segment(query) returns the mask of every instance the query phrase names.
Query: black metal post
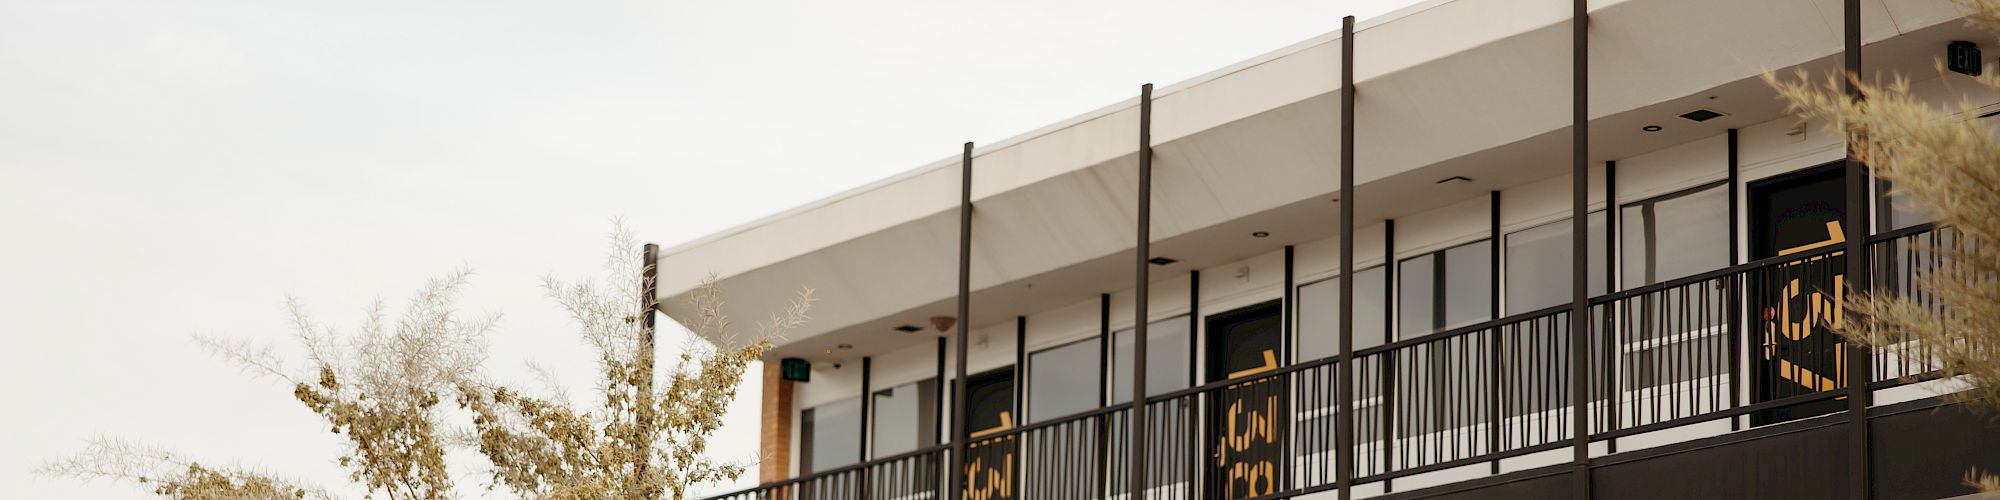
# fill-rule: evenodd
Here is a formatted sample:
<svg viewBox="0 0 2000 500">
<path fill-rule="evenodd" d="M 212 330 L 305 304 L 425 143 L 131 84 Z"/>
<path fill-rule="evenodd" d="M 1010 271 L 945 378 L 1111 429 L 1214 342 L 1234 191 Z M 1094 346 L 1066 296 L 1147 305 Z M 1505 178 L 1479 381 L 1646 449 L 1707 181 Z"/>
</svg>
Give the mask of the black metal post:
<svg viewBox="0 0 2000 500">
<path fill-rule="evenodd" d="M 1380 395 L 1382 399 L 1380 416 L 1383 447 L 1382 458 L 1382 472 L 1389 472 L 1394 464 L 1394 454 L 1396 450 L 1395 409 L 1397 403 L 1394 390 L 1396 386 L 1395 367 L 1395 357 L 1392 352 L 1382 356 L 1380 380 Z M 1394 219 L 1384 220 L 1384 261 L 1383 310 L 1384 326 L 1383 339 L 1387 342 L 1396 341 L 1395 320 L 1395 287 L 1397 277 L 1395 240 L 1396 236 Z M 1393 479 L 1383 481 L 1383 493 L 1393 492 Z"/>
<path fill-rule="evenodd" d="M 1027 322 L 1026 316 L 1016 316 L 1015 361 L 1013 373 L 1013 402 L 1014 426 L 1019 427 L 1027 422 L 1027 410 L 1024 396 L 1029 391 L 1027 373 L 1028 368 L 1026 344 Z M 1006 467 L 1010 473 L 1009 484 L 1015 485 L 1017 492 L 1021 486 L 1021 469 L 1018 465 L 1020 461 L 1017 455 Z M 1023 434 L 1014 438 L 1014 447 L 1019 451 L 1030 437 Z"/>
<path fill-rule="evenodd" d="M 1139 149 L 1136 252 L 1134 350 L 1132 380 L 1132 395 L 1129 426 L 1131 434 L 1130 453 L 1127 461 L 1131 473 L 1127 499 L 1144 500 L 1146 453 L 1145 385 L 1149 288 L 1152 155 L 1150 135 L 1152 84 L 1143 84 L 1140 106 Z"/>
<path fill-rule="evenodd" d="M 1572 434 L 1574 477 L 1574 498 L 1586 499 L 1590 497 L 1588 388 L 1589 310 L 1587 287 L 1587 256 L 1588 139 L 1588 52 L 1587 37 L 1588 17 L 1587 0 L 1573 0 L 1572 34 L 1573 86 L 1572 121 L 1572 153 L 1573 199 L 1572 254 L 1573 258 L 1572 281 L 1572 303 L 1569 323 L 1571 342 L 1572 419 L 1574 427 Z"/>
<path fill-rule="evenodd" d="M 1490 332 L 1492 343 L 1488 346 L 1487 389 L 1486 428 L 1487 453 L 1499 453 L 1501 444 L 1501 417 L 1500 402 L 1502 397 L 1500 380 L 1503 357 L 1500 342 L 1503 337 L 1497 328 Z M 1502 286 L 1502 194 L 1500 190 L 1490 191 L 1489 225 L 1490 243 L 1489 309 L 1491 318 L 1499 318 L 1503 316 L 1501 299 L 1503 291 Z M 1490 474 L 1499 474 L 1501 469 L 1500 460 L 1496 459 L 1490 462 Z"/>
<path fill-rule="evenodd" d="M 1357 448 L 1354 442 L 1353 396 L 1354 392 L 1353 339 L 1354 226 L 1355 222 L 1354 163 L 1355 90 L 1353 72 L 1354 16 L 1345 16 L 1342 21 L 1341 68 L 1341 116 L 1339 172 L 1340 181 L 1339 292 L 1338 316 L 1339 352 L 1339 388 L 1336 426 L 1336 456 L 1338 495 L 1339 500 L 1350 500 L 1355 466 L 1352 456 Z"/>
<path fill-rule="evenodd" d="M 1014 376 L 1014 410 L 1017 415 L 1016 422 L 1025 423 L 1026 408 L 1025 403 L 1025 395 L 1028 390 L 1026 370 L 1028 370 L 1026 344 L 1027 320 L 1026 316 L 1017 316 L 1015 346 L 1016 354 Z"/>
<path fill-rule="evenodd" d="M 974 143 L 966 142 L 963 147 L 960 215 L 959 258 L 955 332 L 955 368 L 951 437 L 952 449 L 950 459 L 948 499 L 957 500 L 963 498 L 967 475 L 965 468 L 968 436 L 966 409 L 967 392 L 967 331 L 969 327 L 969 294 L 972 208 L 971 199 L 973 156 Z"/>
<path fill-rule="evenodd" d="M 939 438 L 938 433 L 945 429 L 944 417 L 946 413 L 945 408 L 946 400 L 946 379 L 947 339 L 941 336 L 936 339 L 936 355 L 933 411 L 933 431 L 931 438 L 935 440 Z M 934 441 L 934 443 L 945 441 Z"/>
<path fill-rule="evenodd" d="M 1618 430 L 1620 423 L 1618 402 L 1621 396 L 1616 379 L 1616 354 L 1612 346 L 1620 345 L 1614 339 L 1618 314 L 1618 302 L 1606 302 L 1601 323 L 1602 330 L 1601 339 L 1607 344 L 1601 350 L 1599 359 L 1604 369 L 1601 381 L 1606 397 L 1606 408 L 1602 415 L 1605 420 L 1604 430 L 1608 432 Z M 1618 205 L 1617 188 L 1617 165 L 1615 161 L 1605 161 L 1606 202 L 1605 207 L 1605 241 L 1606 257 L 1604 282 L 1607 294 L 1617 291 L 1617 262 L 1616 227 Z M 1617 453 L 1617 441 L 1615 437 L 1607 440 L 1607 453 Z M 1587 255 L 1579 259 L 1587 261 Z"/>
<path fill-rule="evenodd" d="M 1294 325 L 1297 314 L 1295 291 L 1296 286 L 1295 273 L 1295 245 L 1284 245 L 1283 250 L 1283 266 L 1281 312 L 1282 321 L 1281 326 L 1281 359 L 1286 366 L 1295 363 L 1296 350 L 1291 347 L 1302 334 L 1297 331 Z"/>
<path fill-rule="evenodd" d="M 1100 317 L 1099 328 L 1100 366 L 1098 382 L 1098 391 L 1100 407 L 1110 407 L 1108 385 L 1109 371 L 1113 357 L 1111 352 L 1112 340 L 1112 332 L 1110 328 L 1111 294 L 1100 294 Z M 1111 429 L 1108 417 L 1099 416 L 1095 428 L 1095 445 L 1096 473 L 1093 477 L 1109 477 L 1109 433 Z M 1100 499 L 1109 496 L 1108 481 L 1101 483 L 1093 484 L 1093 490 Z"/>
<path fill-rule="evenodd" d="M 859 459 L 857 463 L 866 463 L 870 457 L 870 441 L 869 436 L 870 418 L 872 403 L 872 358 L 864 356 L 862 360 L 861 385 L 861 405 L 859 437 Z M 858 472 L 857 482 L 859 498 L 870 498 L 870 478 L 867 469 L 864 468 Z"/>
<path fill-rule="evenodd" d="M 1866 411 L 1871 404 L 1872 361 L 1868 349 L 1856 342 L 1846 341 L 1846 360 L 1847 410 L 1849 414 L 1849 482 L 1851 498 L 1864 499 L 1870 495 L 1869 431 Z M 1845 165 L 1847 240 L 1845 254 L 1845 278 L 1850 296 L 1869 289 L 1866 261 L 1870 231 L 1868 212 L 1868 175 L 1855 153 L 1855 138 L 1850 134 L 1847 141 Z M 1862 36 L 1859 0 L 1845 0 L 1843 4 L 1844 16 L 1844 52 L 1845 90 L 1848 98 L 1857 101 L 1866 99 L 1857 85 L 1862 77 Z M 1854 319 L 1852 315 L 1846 315 L 1842 321 Z"/>
<path fill-rule="evenodd" d="M 1741 395 L 1744 390 L 1742 383 L 1742 356 L 1750 348 L 1744 341 L 1742 327 L 1745 320 L 1742 316 L 1742 301 L 1748 298 L 1742 294 L 1743 277 L 1735 277 L 1728 280 L 1726 308 L 1729 319 L 1727 324 L 1729 344 L 1729 408 L 1733 409 L 1741 406 Z M 1733 267 L 1741 263 L 1739 198 L 1740 168 L 1738 148 L 1739 140 L 1737 128 L 1727 130 L 1727 179 L 1729 219 L 1728 223 L 1729 265 Z M 1731 431 L 1741 430 L 1742 417 L 1730 417 Z"/>
<path fill-rule="evenodd" d="M 1200 351 L 1200 331 L 1201 312 L 1200 308 L 1201 292 L 1201 275 L 1199 270 L 1191 270 L 1189 286 L 1188 339 L 1186 383 L 1188 387 L 1194 387 L 1199 385 L 1197 356 Z M 1201 435 L 1199 419 L 1187 421 L 1185 429 L 1189 435 L 1182 438 L 1196 443 L 1190 447 L 1196 450 L 1196 457 L 1211 457 L 1213 451 L 1209 440 L 1196 438 Z M 1191 493 L 1198 492 L 1198 486 L 1192 486 L 1194 478 L 1199 477 L 1202 460 L 1198 459 L 1187 462 L 1189 468 L 1184 471 L 1191 484 L 1186 491 Z M 1199 409 L 1189 409 L 1198 415 Z"/>
</svg>

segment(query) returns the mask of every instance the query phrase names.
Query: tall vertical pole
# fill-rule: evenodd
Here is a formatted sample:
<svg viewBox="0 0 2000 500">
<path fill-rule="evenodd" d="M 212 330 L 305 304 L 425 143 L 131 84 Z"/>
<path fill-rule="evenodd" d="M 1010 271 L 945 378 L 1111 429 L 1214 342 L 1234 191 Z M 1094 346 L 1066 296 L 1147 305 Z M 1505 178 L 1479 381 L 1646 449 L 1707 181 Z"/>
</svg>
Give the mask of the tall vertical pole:
<svg viewBox="0 0 2000 500">
<path fill-rule="evenodd" d="M 1573 211 L 1572 226 L 1572 304 L 1570 312 L 1571 361 L 1572 437 L 1574 476 L 1574 498 L 1585 499 L 1590 497 L 1589 440 L 1590 427 L 1588 418 L 1589 388 L 1589 324 L 1587 247 L 1588 147 L 1588 50 L 1587 39 L 1588 17 L 1587 0 L 1573 0 L 1572 34 L 1573 84 L 1572 121 L 1572 207 Z"/>
<path fill-rule="evenodd" d="M 864 356 L 862 362 L 860 400 L 861 404 L 859 424 L 859 442 L 857 463 L 864 463 L 869 461 L 871 444 L 869 429 L 871 422 L 870 417 L 873 400 L 872 393 L 872 358 Z M 870 477 L 865 470 L 857 476 L 856 484 L 859 498 L 871 498 L 871 488 Z"/>
<path fill-rule="evenodd" d="M 1354 472 L 1354 456 L 1353 379 L 1354 251 L 1355 204 L 1357 197 L 1354 191 L 1354 159 L 1355 93 L 1353 71 L 1355 16 L 1344 16 L 1342 21 L 1341 66 L 1341 111 L 1339 172 L 1340 184 L 1339 282 L 1338 324 L 1339 346 L 1338 375 L 1339 379 L 1336 439 L 1338 498 L 1344 500 L 1351 498 L 1351 489 Z"/>
<path fill-rule="evenodd" d="M 1750 348 L 1743 340 L 1742 301 L 1748 298 L 1741 293 L 1744 280 L 1741 276 L 1727 279 L 1729 286 L 1726 290 L 1727 330 L 1729 350 L 1729 409 L 1740 407 L 1743 392 L 1742 375 L 1745 369 L 1742 365 L 1742 357 Z M 1741 263 L 1739 191 L 1740 163 L 1738 151 L 1739 142 L 1738 129 L 1732 128 L 1727 130 L 1727 169 L 1729 266 L 1734 267 Z M 1730 417 L 1730 431 L 1741 430 L 1742 417 Z"/>
<path fill-rule="evenodd" d="M 963 144 L 962 163 L 958 279 L 955 331 L 955 376 L 954 381 L 951 437 L 952 449 L 950 458 L 952 466 L 948 471 L 950 478 L 947 499 L 958 500 L 963 497 L 968 472 L 966 468 L 967 440 L 967 332 L 969 328 L 969 295 L 972 207 L 971 201 L 974 143 L 967 142 Z"/>
<path fill-rule="evenodd" d="M 946 386 L 945 381 L 947 377 L 946 367 L 947 353 L 947 339 L 943 336 L 936 338 L 935 373 L 933 408 L 932 431 L 929 438 L 935 440 L 931 443 L 922 443 L 926 446 L 946 441 L 936 441 L 939 432 L 943 432 L 946 426 L 944 421 L 946 400 Z"/>
<path fill-rule="evenodd" d="M 1602 329 L 1598 339 L 1605 343 L 1598 354 L 1598 359 L 1606 369 L 1599 380 L 1607 396 L 1603 412 L 1604 430 L 1608 432 L 1618 430 L 1620 424 L 1617 383 L 1615 370 L 1616 354 L 1610 346 L 1619 345 L 1614 339 L 1619 311 L 1618 302 L 1607 302 L 1599 324 Z M 1604 174 L 1606 191 L 1604 234 L 1605 261 L 1603 283 L 1607 294 L 1617 291 L 1616 280 L 1618 265 L 1616 238 L 1618 202 L 1617 161 L 1606 161 Z M 1617 438 L 1607 439 L 1607 453 L 1617 453 Z M 1576 258 L 1587 261 L 1586 255 Z"/>
<path fill-rule="evenodd" d="M 1847 408 L 1850 417 L 1849 430 L 1849 476 L 1850 498 L 1866 499 L 1870 492 L 1869 434 L 1867 412 L 1871 403 L 1872 361 L 1868 349 L 1856 342 L 1845 341 Z M 1869 289 L 1867 270 L 1868 237 L 1871 233 L 1868 214 L 1868 176 L 1855 153 L 1855 137 L 1849 133 L 1845 169 L 1847 242 L 1845 253 L 1845 279 L 1850 297 Z M 1849 100 L 1858 101 L 1866 99 L 1857 85 L 1862 75 L 1862 36 L 1859 0 L 1844 0 L 1844 52 L 1845 90 Z M 1842 321 L 1855 320 L 1851 314 Z"/>
<path fill-rule="evenodd" d="M 1491 336 L 1485 347 L 1488 351 L 1485 370 L 1486 384 L 1485 432 L 1488 453 L 1499 453 L 1501 445 L 1502 420 L 1501 416 L 1503 347 L 1500 342 L 1504 336 L 1497 331 L 1480 334 Z M 1501 301 L 1503 295 L 1502 282 L 1503 278 L 1502 247 L 1504 242 L 1502 232 L 1502 191 L 1492 190 L 1489 196 L 1489 251 L 1489 300 L 1490 317 L 1497 319 L 1504 316 Z M 1490 473 L 1496 475 L 1501 473 L 1501 461 L 1497 459 L 1490 462 Z"/>
<path fill-rule="evenodd" d="M 650 407 L 654 404 L 653 395 L 653 379 L 655 344 L 656 311 L 659 307 L 657 295 L 657 269 L 659 248 L 657 244 L 648 243 L 643 246 L 641 296 L 639 363 L 646 372 L 646 376 L 640 377 L 637 394 L 639 407 Z M 633 444 L 633 453 L 641 459 L 634 461 L 634 480 L 643 481 L 648 475 L 647 449 L 651 443 L 640 442 Z M 643 428 L 652 428 L 652 421 L 641 412 L 639 425 Z"/>
<path fill-rule="evenodd" d="M 1107 388 L 1113 358 L 1112 347 L 1112 331 L 1110 327 L 1111 294 L 1100 294 L 1099 344 L 1100 356 L 1098 387 L 1098 398 L 1100 407 L 1107 407 L 1111 405 Z M 1095 440 L 1095 473 L 1088 477 L 1105 478 L 1109 473 L 1109 432 L 1112 428 L 1108 417 L 1100 416 L 1095 418 L 1093 433 Z M 1109 497 L 1109 479 L 1100 479 L 1090 485 L 1097 498 L 1102 499 Z"/>
<path fill-rule="evenodd" d="M 1395 462 L 1394 457 L 1396 449 L 1396 432 L 1395 355 L 1381 356 L 1378 394 L 1382 401 L 1379 407 L 1380 436 L 1382 441 L 1379 471 L 1390 471 Z M 1385 219 L 1384 224 L 1383 270 L 1382 315 L 1384 327 L 1382 339 L 1385 343 L 1397 340 L 1395 306 L 1398 301 L 1394 300 L 1397 280 L 1396 225 L 1394 219 Z M 1383 480 L 1383 493 L 1393 492 L 1393 479 Z"/>
<path fill-rule="evenodd" d="M 1148 319 L 1152 156 L 1150 129 L 1153 84 L 1143 84 L 1140 105 L 1138 195 L 1137 208 L 1135 316 L 1131 406 L 1128 425 L 1131 433 L 1130 452 L 1127 462 L 1131 472 L 1127 499 L 1144 500 L 1146 454 L 1146 420 L 1145 416 Z"/>
</svg>

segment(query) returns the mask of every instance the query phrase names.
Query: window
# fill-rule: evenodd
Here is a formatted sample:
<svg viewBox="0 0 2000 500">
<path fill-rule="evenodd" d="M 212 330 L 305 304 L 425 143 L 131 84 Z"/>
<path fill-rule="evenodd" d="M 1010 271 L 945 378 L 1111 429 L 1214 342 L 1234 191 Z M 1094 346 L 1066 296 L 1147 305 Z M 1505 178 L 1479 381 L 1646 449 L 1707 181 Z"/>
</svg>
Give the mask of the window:
<svg viewBox="0 0 2000 500">
<path fill-rule="evenodd" d="M 1097 408 L 1102 394 L 1099 341 L 1093 338 L 1029 354 L 1029 370 L 1027 399 L 1029 422 L 1040 422 Z"/>
<path fill-rule="evenodd" d="M 1338 404 L 1338 367 L 1302 371 L 1295 375 L 1298 393 L 1293 399 L 1298 429 L 1292 438 L 1294 449 L 1306 453 L 1321 453 L 1333 450 Z M 1298 359 L 1308 361 L 1339 355 L 1338 312 L 1340 276 L 1300 286 L 1298 292 Z M 1377 266 L 1355 271 L 1354 331 L 1353 339 L 1355 351 L 1381 345 L 1388 336 L 1385 281 L 1387 266 Z M 1357 397 L 1355 404 L 1357 441 L 1365 443 L 1378 439 L 1380 434 L 1380 382 L 1371 382 L 1358 374 L 1354 381 Z"/>
<path fill-rule="evenodd" d="M 1189 350 L 1191 339 L 1189 318 L 1184 315 L 1148 323 L 1147 382 L 1147 396 L 1162 394 L 1189 387 L 1191 370 Z M 1130 402 L 1131 398 L 1131 369 L 1134 346 L 1132 328 L 1114 332 L 1112 347 L 1112 365 L 1110 370 L 1112 403 Z"/>
<path fill-rule="evenodd" d="M 1474 242 L 1403 260 L 1398 263 L 1399 338 L 1407 339 L 1473 324 L 1491 319 L 1492 277 L 1490 239 Z"/>
<path fill-rule="evenodd" d="M 1621 206 L 1621 283 L 1627 288 L 1639 287 L 1726 267 L 1732 251 L 1728 232 L 1730 220 L 1727 185 L 1720 183 Z"/>
<path fill-rule="evenodd" d="M 836 468 L 857 463 L 861 460 L 862 453 L 859 433 L 861 429 L 861 398 L 851 397 L 804 410 L 801 414 L 801 472 L 805 473 Z"/>
<path fill-rule="evenodd" d="M 1568 218 L 1505 235 L 1505 310 L 1507 315 L 1520 314 L 1570 302 L 1574 262 L 1572 255 L 1573 243 L 1571 238 L 1573 219 Z M 1587 273 L 1587 294 L 1594 297 L 1607 292 L 1604 278 L 1606 251 L 1605 226 L 1605 211 L 1589 213 L 1586 219 L 1588 252 Z"/>
<path fill-rule="evenodd" d="M 873 441 L 872 457 L 886 457 L 909 452 L 937 443 L 937 420 L 936 379 L 928 379 L 873 392 L 873 420 L 870 435 Z"/>
<path fill-rule="evenodd" d="M 1298 290 L 1299 309 L 1298 313 L 1299 337 L 1297 341 L 1298 360 L 1315 360 L 1339 354 L 1338 316 L 1340 276 L 1302 286 Z M 1355 271 L 1354 329 L 1353 340 L 1355 350 L 1381 345 L 1387 336 L 1384 278 L 1386 269 L 1381 266 Z"/>
<path fill-rule="evenodd" d="M 1709 281 L 1619 300 L 1616 323 L 1622 390 L 1633 391 L 1695 381 L 1728 373 L 1726 331 L 1729 297 L 1721 282 Z M 1729 234 L 1730 214 L 1727 183 L 1716 183 L 1621 206 L 1621 283 L 1627 288 L 1641 287 L 1727 267 L 1732 253 Z"/>
</svg>

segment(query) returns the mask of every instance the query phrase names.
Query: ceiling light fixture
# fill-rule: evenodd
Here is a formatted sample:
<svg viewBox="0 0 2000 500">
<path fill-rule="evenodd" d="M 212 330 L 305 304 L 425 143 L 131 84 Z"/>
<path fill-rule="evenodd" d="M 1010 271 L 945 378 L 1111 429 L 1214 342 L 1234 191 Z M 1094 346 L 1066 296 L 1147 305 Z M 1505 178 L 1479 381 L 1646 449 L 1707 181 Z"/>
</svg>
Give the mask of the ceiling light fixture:
<svg viewBox="0 0 2000 500">
<path fill-rule="evenodd" d="M 1250 234 L 1256 238 L 1264 238 L 1270 236 L 1270 233 L 1265 231 L 1257 231 Z"/>
<path fill-rule="evenodd" d="M 1463 182 L 1468 183 L 1473 179 L 1462 176 L 1453 176 L 1435 182 L 1438 184 L 1450 184 Z"/>
<path fill-rule="evenodd" d="M 1641 128 L 1646 132 L 1657 132 L 1663 130 L 1663 127 L 1656 125 L 1648 125 Z"/>
<path fill-rule="evenodd" d="M 838 344 L 837 348 L 841 350 L 850 350 L 855 347 L 851 344 L 842 343 L 844 344 Z"/>
<path fill-rule="evenodd" d="M 1172 264 L 1177 262 L 1177 260 L 1164 257 L 1155 257 L 1147 261 L 1154 265 L 1164 266 Z"/>
<path fill-rule="evenodd" d="M 905 333 L 911 333 L 916 332 L 921 330 L 921 327 L 906 324 L 900 326 L 894 327 L 894 330 Z"/>
</svg>

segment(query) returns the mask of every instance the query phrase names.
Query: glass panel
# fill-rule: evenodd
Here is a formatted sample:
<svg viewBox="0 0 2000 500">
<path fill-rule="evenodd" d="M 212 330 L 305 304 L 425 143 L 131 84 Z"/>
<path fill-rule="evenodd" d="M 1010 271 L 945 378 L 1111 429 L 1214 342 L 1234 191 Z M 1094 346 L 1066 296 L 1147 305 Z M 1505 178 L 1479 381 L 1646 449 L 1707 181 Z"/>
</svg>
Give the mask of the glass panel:
<svg viewBox="0 0 2000 500">
<path fill-rule="evenodd" d="M 1298 298 L 1300 302 L 1299 319 L 1298 359 L 1307 361 L 1338 355 L 1338 320 L 1339 276 L 1299 287 Z M 1354 306 L 1354 349 L 1358 350 L 1383 344 L 1385 333 L 1383 290 L 1384 268 L 1377 266 L 1356 272 L 1355 288 L 1358 292 Z"/>
<path fill-rule="evenodd" d="M 1441 285 L 1444 291 L 1445 329 L 1461 327 L 1493 319 L 1492 288 L 1492 265 L 1491 244 L 1489 240 L 1450 248 L 1443 252 L 1446 266 Z"/>
<path fill-rule="evenodd" d="M 1435 254 L 1427 254 L 1398 262 L 1398 339 L 1406 339 L 1438 331 L 1436 319 L 1434 315 Z"/>
<path fill-rule="evenodd" d="M 1886 212 L 1889 228 L 1881 228 L 1885 231 L 1905 228 L 1934 221 L 1934 217 L 1927 212 L 1921 202 L 1908 196 L 1892 196 L 1893 187 L 1885 180 L 1877 184 L 1879 190 L 1877 205 Z"/>
<path fill-rule="evenodd" d="M 1189 356 L 1190 322 L 1186 315 L 1151 322 L 1148 326 L 1147 379 L 1147 396 L 1153 396 L 1189 387 L 1191 368 Z M 1132 362 L 1133 340 L 1132 329 L 1114 331 L 1112 366 L 1110 370 L 1112 403 L 1129 402 L 1131 397 L 1130 367 Z"/>
<path fill-rule="evenodd" d="M 897 386 L 887 390 L 876 391 L 873 396 L 873 418 L 871 436 L 873 440 L 873 457 L 885 457 L 913 451 L 919 448 L 937 443 L 936 416 L 936 378 Z"/>
<path fill-rule="evenodd" d="M 1571 232 L 1572 220 L 1562 220 L 1511 233 L 1506 236 L 1505 287 L 1505 313 L 1511 315 L 1537 310 L 1569 302 L 1573 266 Z M 1589 213 L 1586 221 L 1588 233 L 1588 295 L 1595 296 L 1606 294 L 1604 277 L 1605 260 L 1604 211 Z"/>
<path fill-rule="evenodd" d="M 859 433 L 861 426 L 861 398 L 851 397 L 804 410 L 801 415 L 801 440 L 803 448 L 801 455 L 801 473 L 831 469 L 858 463 L 861 456 Z"/>
<path fill-rule="evenodd" d="M 1030 423 L 1074 414 L 1096 408 L 1100 398 L 1101 384 L 1095 383 L 1099 377 L 1100 358 L 1097 338 L 1030 353 L 1030 368 L 1027 400 Z"/>
<path fill-rule="evenodd" d="M 1726 185 L 1716 185 L 1699 191 L 1643 201 L 1621 208 L 1621 236 L 1622 284 L 1627 288 L 1639 287 L 1726 267 L 1730 256 L 1728 232 L 1729 217 Z"/>
</svg>

